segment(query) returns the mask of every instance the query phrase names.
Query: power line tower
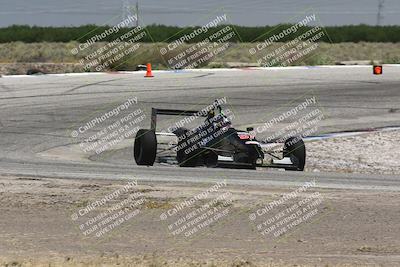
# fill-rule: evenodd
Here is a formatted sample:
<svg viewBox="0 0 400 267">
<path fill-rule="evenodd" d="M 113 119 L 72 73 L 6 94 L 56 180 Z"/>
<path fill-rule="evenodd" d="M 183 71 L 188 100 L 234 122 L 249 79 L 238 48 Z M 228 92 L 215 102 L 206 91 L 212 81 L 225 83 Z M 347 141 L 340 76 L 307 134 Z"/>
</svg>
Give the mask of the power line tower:
<svg viewBox="0 0 400 267">
<path fill-rule="evenodd" d="M 140 24 L 138 22 L 139 18 L 139 4 L 137 0 L 136 5 L 137 6 L 133 6 L 130 1 L 131 0 L 122 0 L 122 20 L 126 20 L 130 17 L 133 17 L 133 13 L 137 14 L 136 15 L 136 21 L 134 24 L 133 22 L 129 25 L 127 26 L 136 27 Z"/>
<path fill-rule="evenodd" d="M 377 21 L 377 26 L 380 26 L 382 24 L 383 18 L 382 12 L 383 10 L 384 4 L 384 0 L 378 0 L 378 6 Z"/>
<path fill-rule="evenodd" d="M 136 5 L 136 27 L 140 26 L 139 25 L 139 0 L 137 0 Z"/>
</svg>

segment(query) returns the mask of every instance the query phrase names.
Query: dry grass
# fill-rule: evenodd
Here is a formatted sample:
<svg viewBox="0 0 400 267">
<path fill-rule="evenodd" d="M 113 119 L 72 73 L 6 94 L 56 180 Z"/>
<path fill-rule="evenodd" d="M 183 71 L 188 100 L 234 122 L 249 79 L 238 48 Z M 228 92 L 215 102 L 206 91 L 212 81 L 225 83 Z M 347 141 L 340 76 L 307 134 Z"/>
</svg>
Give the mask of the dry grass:
<svg viewBox="0 0 400 267">
<path fill-rule="evenodd" d="M 296 62 L 295 65 L 331 65 L 341 61 L 364 60 L 369 61 L 378 60 L 382 63 L 400 63 L 400 43 L 342 43 L 336 44 L 320 43 L 319 47 L 312 56 Z M 96 43 L 76 57 L 70 51 L 79 44 L 75 42 L 63 43 L 29 43 L 15 42 L 8 43 L 0 44 L 0 63 L 20 63 L 24 62 L 35 63 L 78 63 L 80 59 L 105 45 L 105 43 Z M 156 69 L 165 69 L 167 64 L 159 52 L 159 48 L 166 45 L 159 43 L 143 43 L 136 54 L 131 54 L 123 58 L 121 62 L 113 65 L 110 69 L 123 70 L 133 70 L 139 64 L 151 62 Z M 249 49 L 255 45 L 247 42 L 246 43 L 233 44 L 222 54 L 218 55 L 204 66 L 211 67 L 227 67 L 229 62 L 256 63 L 258 58 L 249 54 Z M 272 46 L 271 49 L 281 46 L 283 45 L 278 43 Z M 70 71 L 82 71 L 82 69 L 76 68 Z M 190 45 L 185 45 L 182 49 L 190 47 Z"/>
<path fill-rule="evenodd" d="M 46 259 L 44 258 L 36 259 L 22 259 L 16 260 L 4 259 L 0 259 L 0 267 L 12 267 L 23 266 L 48 267 L 48 266 L 57 267 L 65 266 L 72 267 L 91 267 L 100 266 L 104 267 L 113 266 L 127 266 L 150 267 L 159 267 L 163 266 L 168 267 L 239 267 L 254 267 L 258 266 L 263 267 L 313 267 L 317 266 L 330 267 L 360 267 L 366 265 L 360 264 L 336 264 L 332 265 L 328 264 L 323 264 L 319 265 L 311 264 L 284 263 L 280 261 L 275 262 L 252 262 L 248 260 L 239 259 L 225 260 L 221 260 L 217 259 L 200 261 L 188 258 L 180 258 L 173 260 L 155 256 L 129 257 L 124 257 L 117 254 L 112 255 L 102 255 L 95 258 L 76 258 L 67 256 L 62 258 L 56 257 Z"/>
</svg>

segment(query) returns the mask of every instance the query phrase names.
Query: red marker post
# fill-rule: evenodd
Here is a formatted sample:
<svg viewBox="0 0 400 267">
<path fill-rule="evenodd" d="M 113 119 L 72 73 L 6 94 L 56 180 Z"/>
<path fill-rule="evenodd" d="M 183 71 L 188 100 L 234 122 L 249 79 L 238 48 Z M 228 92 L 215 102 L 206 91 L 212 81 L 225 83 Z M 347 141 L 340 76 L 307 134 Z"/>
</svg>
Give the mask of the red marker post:
<svg viewBox="0 0 400 267">
<path fill-rule="evenodd" d="M 374 65 L 373 68 L 373 74 L 376 75 L 382 75 L 383 73 L 383 67 L 380 65 Z"/>
</svg>

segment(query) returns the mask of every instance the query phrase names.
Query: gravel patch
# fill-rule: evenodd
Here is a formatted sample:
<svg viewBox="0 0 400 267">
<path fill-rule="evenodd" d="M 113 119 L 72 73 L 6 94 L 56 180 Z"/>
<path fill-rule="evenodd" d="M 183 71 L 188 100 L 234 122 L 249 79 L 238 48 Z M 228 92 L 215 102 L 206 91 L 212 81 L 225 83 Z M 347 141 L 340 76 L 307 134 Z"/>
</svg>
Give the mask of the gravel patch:
<svg viewBox="0 0 400 267">
<path fill-rule="evenodd" d="M 313 141 L 306 144 L 307 148 L 307 163 L 306 170 L 316 172 L 324 172 L 328 171 L 332 172 L 353 173 L 386 174 L 400 174 L 400 131 L 389 131 L 385 132 L 375 132 L 356 136 L 335 138 L 318 141 Z"/>
</svg>

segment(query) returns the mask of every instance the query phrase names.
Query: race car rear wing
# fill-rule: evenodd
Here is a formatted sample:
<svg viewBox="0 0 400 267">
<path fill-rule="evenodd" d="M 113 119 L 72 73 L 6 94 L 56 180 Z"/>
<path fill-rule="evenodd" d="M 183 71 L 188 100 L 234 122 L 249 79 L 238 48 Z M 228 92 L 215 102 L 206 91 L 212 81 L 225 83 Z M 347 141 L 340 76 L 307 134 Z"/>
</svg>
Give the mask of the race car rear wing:
<svg viewBox="0 0 400 267">
<path fill-rule="evenodd" d="M 157 115 L 164 115 L 183 116 L 193 116 L 195 115 L 200 117 L 204 117 L 208 116 L 198 111 L 189 110 L 185 110 L 165 109 L 160 109 L 152 108 L 151 119 L 151 124 L 150 129 L 156 131 L 157 119 Z"/>
</svg>

